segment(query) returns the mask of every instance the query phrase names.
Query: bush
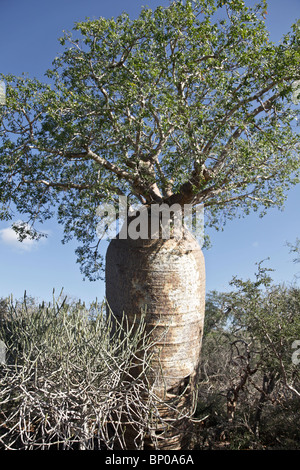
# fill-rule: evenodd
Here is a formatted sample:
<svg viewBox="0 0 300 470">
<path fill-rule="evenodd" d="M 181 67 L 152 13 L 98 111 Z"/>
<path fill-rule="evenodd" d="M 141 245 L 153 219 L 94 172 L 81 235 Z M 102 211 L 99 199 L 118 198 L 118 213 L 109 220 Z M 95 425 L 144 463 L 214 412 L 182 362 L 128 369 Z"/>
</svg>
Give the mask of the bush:
<svg viewBox="0 0 300 470">
<path fill-rule="evenodd" d="M 208 295 L 206 307 L 206 327 L 204 332 L 201 356 L 201 375 L 197 413 L 198 418 L 205 417 L 204 425 L 198 437 L 198 448 L 258 449 L 299 449 L 299 441 L 300 365 L 293 358 L 294 349 L 293 344 L 300 340 L 300 289 L 294 286 L 275 285 L 265 269 L 260 265 L 255 281 L 244 281 L 234 278 L 232 284 L 236 289 L 226 293 L 213 292 Z"/>
<path fill-rule="evenodd" d="M 79 302 L 71 304 L 60 298 L 47 305 L 36 305 L 34 301 L 25 296 L 23 301 L 14 303 L 10 300 L 2 301 L 0 311 L 0 339 L 5 343 L 7 350 L 5 363 L 0 365 L 0 449 L 46 449 L 54 447 L 58 449 L 109 449 L 126 447 L 123 436 L 126 418 L 136 431 L 136 448 L 142 448 L 144 435 L 149 431 L 149 410 L 154 413 L 155 409 L 143 374 L 150 366 L 151 344 L 145 330 L 143 320 L 130 329 L 125 323 L 117 325 L 111 313 L 107 316 L 104 311 L 104 306 L 95 304 L 88 309 Z M 143 373 L 136 374 L 136 364 Z"/>
</svg>

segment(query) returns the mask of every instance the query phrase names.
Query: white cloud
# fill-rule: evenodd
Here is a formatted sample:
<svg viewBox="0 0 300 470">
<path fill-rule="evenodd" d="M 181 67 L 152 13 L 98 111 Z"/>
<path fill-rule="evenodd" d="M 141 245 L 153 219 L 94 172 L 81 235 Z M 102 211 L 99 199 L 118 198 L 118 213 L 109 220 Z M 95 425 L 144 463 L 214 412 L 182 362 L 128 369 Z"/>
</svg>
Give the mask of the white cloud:
<svg viewBox="0 0 300 470">
<path fill-rule="evenodd" d="M 38 241 L 27 238 L 20 242 L 16 233 L 11 227 L 6 227 L 8 228 L 1 229 L 0 232 L 0 242 L 10 247 L 19 251 L 28 252 L 29 252 L 36 248 L 39 242 L 43 242 L 46 238 L 43 238 Z"/>
</svg>

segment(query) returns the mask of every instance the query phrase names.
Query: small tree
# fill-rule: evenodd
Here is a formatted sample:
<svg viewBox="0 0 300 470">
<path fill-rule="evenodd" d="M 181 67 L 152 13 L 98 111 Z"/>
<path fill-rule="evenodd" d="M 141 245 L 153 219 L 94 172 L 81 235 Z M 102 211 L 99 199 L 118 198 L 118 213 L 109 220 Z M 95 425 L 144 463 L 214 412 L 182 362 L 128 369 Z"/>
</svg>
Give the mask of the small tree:
<svg viewBox="0 0 300 470">
<path fill-rule="evenodd" d="M 282 206 L 287 188 L 299 181 L 299 143 L 294 124 L 299 111 L 294 109 L 292 100 L 298 97 L 300 46 L 299 23 L 295 23 L 279 45 L 271 44 L 264 22 L 267 5 L 264 0 L 251 9 L 241 0 L 183 0 L 172 2 L 168 8 L 159 7 L 154 11 L 144 8 L 137 19 L 131 21 L 126 13 L 115 19 L 89 20 L 75 24 L 75 34 L 66 33 L 60 42 L 66 48 L 47 73 L 48 84 L 24 77 L 4 76 L 7 86 L 6 106 L 1 107 L 1 174 L 0 179 L 1 219 L 12 218 L 13 204 L 20 213 L 27 215 L 30 228 L 25 224 L 15 227 L 21 236 L 41 236 L 34 228 L 34 221 L 42 222 L 52 216 L 56 207 L 58 221 L 64 225 L 65 241 L 75 236 L 82 245 L 76 250 L 83 273 L 91 279 L 98 278 L 102 263 L 96 231 L 98 206 L 104 202 L 115 202 L 119 194 L 128 196 L 130 202 L 137 201 L 150 211 L 154 204 L 204 205 L 208 224 L 219 228 L 223 219 L 259 209 L 264 213 L 270 206 Z M 173 391 L 188 384 L 196 371 L 203 326 L 204 296 L 204 267 L 202 255 L 188 236 L 181 244 L 178 256 L 176 242 L 170 244 L 161 239 L 151 244 L 130 241 L 129 245 L 114 240 L 107 260 L 116 264 L 107 271 L 107 297 L 116 315 L 135 313 L 147 303 L 149 315 L 159 323 L 162 315 L 169 314 L 167 323 L 174 326 L 167 340 L 168 348 L 163 348 L 170 371 L 177 370 Z M 160 254 L 164 273 L 153 261 L 156 252 Z M 193 346 L 185 346 L 190 333 L 193 332 Z M 177 352 L 181 358 L 181 365 L 175 360 Z M 186 299 L 179 309 L 178 299 Z M 140 260 L 131 265 L 128 258 Z M 176 337 L 178 349 L 172 349 Z M 125 298 L 121 296 L 127 291 L 131 294 Z M 142 251 L 146 256 L 137 258 Z"/>
<path fill-rule="evenodd" d="M 202 366 L 201 401 L 198 409 L 207 414 L 206 407 L 210 409 L 210 422 L 213 423 L 214 415 L 218 415 L 219 422 L 215 420 L 214 427 L 216 432 L 220 428 L 229 441 L 234 441 L 239 431 L 239 444 L 275 446 L 297 446 L 298 426 L 299 415 L 297 411 L 300 395 L 299 356 L 300 320 L 299 322 L 300 290 L 296 286 L 275 285 L 266 269 L 260 264 L 254 281 L 234 278 L 231 284 L 235 289 L 226 293 L 210 292 L 206 313 L 209 327 L 205 333 Z M 276 428 L 278 435 L 273 437 Z"/>
</svg>

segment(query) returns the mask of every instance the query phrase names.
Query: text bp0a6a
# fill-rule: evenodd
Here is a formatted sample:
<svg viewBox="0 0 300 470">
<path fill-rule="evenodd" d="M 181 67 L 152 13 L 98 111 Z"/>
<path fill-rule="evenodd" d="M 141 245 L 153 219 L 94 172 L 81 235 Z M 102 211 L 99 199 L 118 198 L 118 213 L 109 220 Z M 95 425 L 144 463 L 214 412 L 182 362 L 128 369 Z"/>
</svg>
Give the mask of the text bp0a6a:
<svg viewBox="0 0 300 470">
<path fill-rule="evenodd" d="M 149 457 L 148 463 L 152 465 L 153 464 L 177 465 L 194 464 L 192 456 L 190 454 L 188 455 L 180 454 L 182 455 L 162 454 L 150 454 Z"/>
</svg>

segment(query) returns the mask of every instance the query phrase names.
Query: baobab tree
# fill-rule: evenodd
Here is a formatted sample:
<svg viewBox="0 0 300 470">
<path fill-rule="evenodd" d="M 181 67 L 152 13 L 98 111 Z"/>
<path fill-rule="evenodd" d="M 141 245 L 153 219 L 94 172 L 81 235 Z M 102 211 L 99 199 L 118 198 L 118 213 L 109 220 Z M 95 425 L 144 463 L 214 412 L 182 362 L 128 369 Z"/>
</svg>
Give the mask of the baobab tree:
<svg viewBox="0 0 300 470">
<path fill-rule="evenodd" d="M 8 221 L 13 215 L 13 206 L 28 219 L 14 228 L 21 238 L 42 236 L 33 225 L 57 214 L 58 220 L 64 226 L 65 242 L 74 237 L 81 243 L 76 251 L 83 274 L 91 279 L 99 278 L 103 265 L 96 228 L 101 204 L 117 204 L 119 196 L 128 197 L 128 203 L 138 202 L 151 216 L 153 205 L 205 207 L 205 225 L 218 227 L 228 218 L 259 209 L 263 215 L 269 207 L 282 206 L 289 188 L 299 182 L 299 138 L 296 127 L 300 53 L 299 23 L 295 23 L 279 44 L 271 43 L 264 21 L 268 6 L 264 0 L 251 8 L 243 0 L 180 0 L 154 10 L 143 8 L 138 18 L 132 20 L 125 13 L 116 18 L 91 20 L 76 23 L 72 33 L 65 33 L 60 42 L 65 48 L 46 73 L 45 83 L 25 77 L 3 76 L 7 89 L 6 103 L 1 109 L 1 169 L 0 180 L 1 218 Z M 194 237 L 186 229 L 182 237 L 115 237 L 108 249 L 106 263 L 106 295 L 108 303 L 117 318 L 125 314 L 130 321 L 145 308 L 148 327 L 156 327 L 154 337 L 159 349 L 153 360 L 153 376 L 147 377 L 158 398 L 170 402 L 180 395 L 181 401 L 175 405 L 185 414 L 190 405 L 197 374 L 204 315 L 205 279 L 203 254 Z M 183 447 L 182 439 L 187 433 L 177 420 L 179 432 L 158 428 L 156 435 L 162 449 Z"/>
</svg>

